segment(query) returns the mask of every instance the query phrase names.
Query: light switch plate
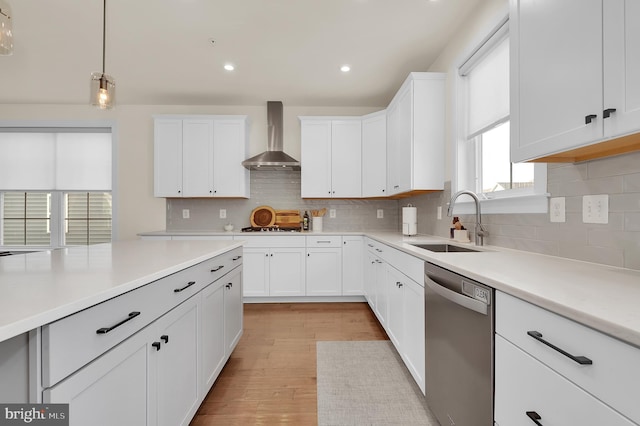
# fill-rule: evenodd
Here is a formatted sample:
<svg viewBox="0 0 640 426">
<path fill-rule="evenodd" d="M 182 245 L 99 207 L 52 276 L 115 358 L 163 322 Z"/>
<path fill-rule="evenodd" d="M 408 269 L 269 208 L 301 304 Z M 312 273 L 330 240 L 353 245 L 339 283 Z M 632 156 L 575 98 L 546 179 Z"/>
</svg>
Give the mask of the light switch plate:
<svg viewBox="0 0 640 426">
<path fill-rule="evenodd" d="M 440 220 L 442 219 L 442 206 L 437 206 L 437 219 Z"/>
<path fill-rule="evenodd" d="M 384 218 L 384 213 L 383 209 L 377 209 L 377 218 L 379 219 Z"/>
<path fill-rule="evenodd" d="M 329 217 L 332 218 L 336 218 L 336 209 L 330 209 L 329 212 Z"/>
<path fill-rule="evenodd" d="M 219 212 L 219 218 L 224 219 L 228 216 L 227 215 L 226 209 L 220 209 Z"/>
<path fill-rule="evenodd" d="M 566 222 L 565 201 L 565 197 L 556 197 L 550 199 L 549 211 L 550 217 L 550 222 Z"/>
<path fill-rule="evenodd" d="M 185 219 L 189 219 L 190 217 L 190 210 L 188 209 L 183 209 L 182 212 L 182 218 Z"/>
<path fill-rule="evenodd" d="M 609 198 L 607 194 L 600 195 L 587 195 L 583 196 L 583 223 L 589 223 L 608 224 L 608 210 L 609 206 L 608 199 Z"/>
</svg>

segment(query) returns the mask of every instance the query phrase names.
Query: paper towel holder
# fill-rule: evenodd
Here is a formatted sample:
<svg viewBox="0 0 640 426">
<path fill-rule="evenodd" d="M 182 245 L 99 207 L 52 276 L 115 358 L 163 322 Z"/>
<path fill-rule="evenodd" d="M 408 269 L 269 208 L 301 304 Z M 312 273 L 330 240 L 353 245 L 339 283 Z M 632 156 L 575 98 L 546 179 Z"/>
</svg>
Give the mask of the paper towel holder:
<svg viewBox="0 0 640 426">
<path fill-rule="evenodd" d="M 417 234 L 417 208 L 410 204 L 406 205 L 408 206 L 402 208 L 402 231 L 403 235 L 408 236 L 412 236 Z"/>
</svg>

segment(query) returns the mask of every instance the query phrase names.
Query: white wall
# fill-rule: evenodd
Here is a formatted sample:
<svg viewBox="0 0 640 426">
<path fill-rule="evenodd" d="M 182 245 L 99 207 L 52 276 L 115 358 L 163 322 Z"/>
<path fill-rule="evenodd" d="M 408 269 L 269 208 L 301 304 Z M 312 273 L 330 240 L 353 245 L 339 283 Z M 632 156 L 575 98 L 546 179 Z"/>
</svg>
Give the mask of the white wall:
<svg viewBox="0 0 640 426">
<path fill-rule="evenodd" d="M 24 125 L 32 125 L 46 121 L 80 121 L 115 120 L 117 128 L 116 133 L 117 150 L 116 167 L 116 209 L 114 213 L 117 229 L 113 239 L 133 239 L 140 232 L 165 229 L 166 221 L 166 200 L 153 198 L 153 123 L 152 116 L 156 114 L 240 114 L 250 116 L 251 129 L 250 134 L 250 157 L 267 149 L 266 100 L 264 105 L 254 106 L 155 106 L 119 105 L 112 111 L 101 111 L 86 105 L 0 105 L 0 121 L 24 121 Z M 297 116 L 302 115 L 362 115 L 384 108 L 336 107 L 288 107 L 284 105 L 284 151 L 300 160 L 300 126 Z"/>
</svg>

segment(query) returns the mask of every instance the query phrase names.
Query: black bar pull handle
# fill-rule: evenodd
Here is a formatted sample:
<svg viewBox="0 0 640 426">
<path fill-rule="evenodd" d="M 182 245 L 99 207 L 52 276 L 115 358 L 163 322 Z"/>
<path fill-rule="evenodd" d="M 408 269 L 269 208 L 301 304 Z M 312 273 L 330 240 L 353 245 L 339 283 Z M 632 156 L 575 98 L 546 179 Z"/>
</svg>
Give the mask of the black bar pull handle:
<svg viewBox="0 0 640 426">
<path fill-rule="evenodd" d="M 597 115 L 595 114 L 591 114 L 586 116 L 585 117 L 585 124 L 590 124 L 592 121 L 593 120 L 597 118 Z"/>
<path fill-rule="evenodd" d="M 165 344 L 168 343 L 169 340 L 169 336 L 167 335 L 162 335 L 161 338 L 161 340 L 164 340 Z"/>
<path fill-rule="evenodd" d="M 216 268 L 210 270 L 212 271 L 209 272 L 216 272 L 222 269 L 223 267 L 224 269 L 224 265 L 221 265 Z"/>
<path fill-rule="evenodd" d="M 161 347 L 161 343 L 159 342 L 153 342 L 152 345 L 156 350 L 157 351 L 159 351 Z"/>
<path fill-rule="evenodd" d="M 243 256 L 239 255 L 234 257 L 233 256 L 232 261 L 236 261 L 242 258 L 242 257 Z"/>
<path fill-rule="evenodd" d="M 609 118 L 611 114 L 612 113 L 616 112 L 616 108 L 608 108 L 603 111 L 603 119 Z"/>
<path fill-rule="evenodd" d="M 184 291 L 184 290 L 193 285 L 197 282 L 193 281 L 189 281 L 187 285 L 181 288 L 178 288 L 174 289 L 174 292 L 177 293 Z"/>
<path fill-rule="evenodd" d="M 575 356 L 569 353 L 547 341 L 543 339 L 543 335 L 537 331 L 528 331 L 527 334 L 542 343 L 553 349 L 576 362 L 581 365 L 589 365 L 593 364 L 592 360 L 586 357 L 582 356 Z"/>
<path fill-rule="evenodd" d="M 98 334 L 105 334 L 120 326 L 136 317 L 141 314 L 139 313 L 141 312 L 135 311 L 128 314 L 128 317 L 114 325 L 110 327 L 106 327 L 98 329 L 96 332 Z"/>
<path fill-rule="evenodd" d="M 535 424 L 539 426 L 544 426 L 537 420 L 541 420 L 541 416 L 537 413 L 534 411 L 527 411 L 526 414 Z"/>
</svg>

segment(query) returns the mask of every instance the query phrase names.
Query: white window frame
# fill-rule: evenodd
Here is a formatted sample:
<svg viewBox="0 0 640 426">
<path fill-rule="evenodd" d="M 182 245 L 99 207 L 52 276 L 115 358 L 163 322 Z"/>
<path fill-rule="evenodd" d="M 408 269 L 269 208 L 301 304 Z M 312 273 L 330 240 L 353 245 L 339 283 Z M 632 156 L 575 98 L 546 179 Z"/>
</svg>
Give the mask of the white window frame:
<svg viewBox="0 0 640 426">
<path fill-rule="evenodd" d="M 508 16 L 505 16 L 487 32 L 485 37 L 472 43 L 470 47 L 465 53 L 453 73 L 455 77 L 455 107 L 457 119 L 453 123 L 455 136 L 453 154 L 452 193 L 465 189 L 477 192 L 478 173 L 482 170 L 478 165 L 479 159 L 477 144 L 467 139 L 467 123 L 468 119 L 467 100 L 467 81 L 465 77 L 461 76 L 459 71 L 475 53 L 482 49 L 491 48 L 491 44 L 485 44 L 499 31 L 508 30 Z M 547 165 L 543 163 L 534 163 L 534 187 L 513 189 L 486 193 L 478 193 L 480 199 L 482 212 L 490 214 L 529 213 L 547 213 L 550 194 L 547 192 Z M 475 205 L 470 197 L 461 197 L 454 205 L 454 214 L 475 214 Z M 498 42 L 493 40 L 494 46 Z"/>
<path fill-rule="evenodd" d="M 117 218 L 116 214 L 118 205 L 117 182 L 117 126 L 114 120 L 61 121 L 41 120 L 36 121 L 26 120 L 0 120 L 0 129 L 13 129 L 18 128 L 29 129 L 35 132 L 43 132 L 59 130 L 61 128 L 82 130 L 87 129 L 106 128 L 110 129 L 112 145 L 112 180 L 111 184 L 112 210 L 111 226 L 112 226 L 111 240 L 115 241 L 118 235 Z M 44 250 L 64 247 L 64 192 L 74 192 L 76 191 L 46 190 L 36 192 L 51 192 L 51 203 L 52 219 L 55 211 L 58 216 L 58 220 L 50 220 L 51 240 L 51 246 L 8 246 L 0 245 L 1 250 L 22 251 Z M 2 235 L 3 229 L 2 221 L 0 219 L 0 235 Z M 2 198 L 0 196 L 0 211 L 3 211 Z"/>
</svg>

